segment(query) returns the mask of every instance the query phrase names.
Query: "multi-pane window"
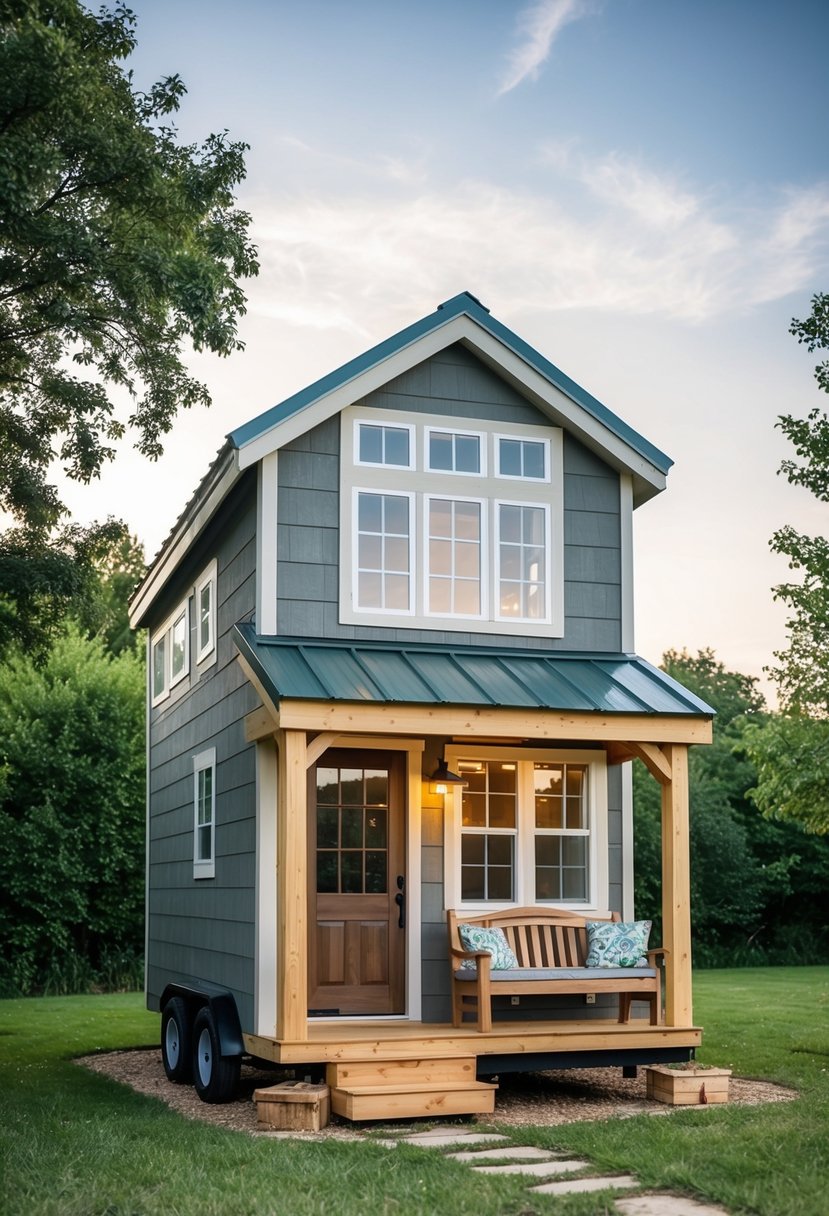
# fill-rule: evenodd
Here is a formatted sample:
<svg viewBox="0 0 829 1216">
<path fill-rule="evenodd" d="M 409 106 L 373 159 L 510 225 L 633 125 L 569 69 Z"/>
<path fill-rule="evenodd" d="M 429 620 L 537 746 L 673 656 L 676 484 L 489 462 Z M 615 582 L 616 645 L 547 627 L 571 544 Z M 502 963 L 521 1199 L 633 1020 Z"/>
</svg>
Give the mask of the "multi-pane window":
<svg viewBox="0 0 829 1216">
<path fill-rule="evenodd" d="M 497 455 L 496 474 L 501 477 L 544 481 L 548 480 L 547 455 L 549 449 L 547 441 L 503 437 L 499 436 L 497 440 Z"/>
<path fill-rule="evenodd" d="M 461 894 L 464 901 L 510 901 L 514 898 L 517 821 L 517 764 L 513 762 L 474 762 L 460 767 L 467 783 L 462 795 L 461 866 Z"/>
<path fill-rule="evenodd" d="M 429 614 L 477 616 L 482 614 L 481 551 L 482 543 L 482 506 L 480 502 L 430 497 L 427 501 L 428 553 L 428 610 Z"/>
<path fill-rule="evenodd" d="M 562 763 L 535 763 L 533 767 L 534 790 L 536 898 L 540 900 L 585 901 L 588 896 L 588 846 L 589 838 L 587 788 L 587 769 L 585 765 Z"/>
<path fill-rule="evenodd" d="M 607 896 L 606 832 L 607 798 L 604 757 L 584 752 L 569 753 L 574 759 L 539 759 L 539 751 L 525 760 L 520 751 L 504 749 L 500 758 L 475 758 L 454 747 L 446 761 L 464 778 L 465 785 L 447 819 L 448 897 L 464 904 L 509 903 L 528 904 L 550 902 L 601 907 Z"/>
<path fill-rule="evenodd" d="M 357 573 L 356 604 L 361 609 L 394 612 L 409 612 L 411 608 L 411 496 L 357 491 Z"/>
<path fill-rule="evenodd" d="M 382 894 L 388 892 L 389 774 L 385 769 L 318 766 L 316 782 L 316 889 L 318 893 L 359 894 Z"/>
<path fill-rule="evenodd" d="M 501 617 L 528 620 L 545 620 L 548 615 L 547 592 L 547 509 L 543 506 L 501 503 L 497 505 L 498 519 L 498 613 Z"/>
<path fill-rule="evenodd" d="M 194 878 L 214 877 L 215 869 L 215 816 L 216 794 L 215 786 L 216 760 L 215 748 L 194 756 Z"/>
<path fill-rule="evenodd" d="M 483 470 L 482 463 L 482 438 L 480 434 L 431 429 L 427 428 L 426 434 L 427 456 L 427 467 L 430 471 L 467 474 L 480 474 Z"/>
<path fill-rule="evenodd" d="M 365 465 L 398 467 L 407 469 L 412 467 L 412 428 L 408 426 L 393 426 L 363 422 L 357 422 L 357 462 Z"/>
</svg>

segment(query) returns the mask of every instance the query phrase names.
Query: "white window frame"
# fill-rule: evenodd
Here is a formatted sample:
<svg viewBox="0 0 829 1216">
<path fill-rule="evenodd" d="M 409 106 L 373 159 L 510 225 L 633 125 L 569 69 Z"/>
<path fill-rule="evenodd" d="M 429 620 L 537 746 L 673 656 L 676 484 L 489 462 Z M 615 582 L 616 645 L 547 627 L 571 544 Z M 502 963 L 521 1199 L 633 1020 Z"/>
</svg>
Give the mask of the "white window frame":
<svg viewBox="0 0 829 1216">
<path fill-rule="evenodd" d="M 416 437 L 414 424 L 393 420 L 387 415 L 382 419 L 356 416 L 353 423 L 353 462 L 356 467 L 391 469 L 402 471 L 413 471 L 416 467 Z M 409 462 L 405 465 L 392 464 L 384 461 L 379 462 L 365 461 L 360 458 L 360 429 L 363 425 L 382 429 L 406 431 L 409 437 Z"/>
<path fill-rule="evenodd" d="M 193 756 L 193 879 L 213 878 L 215 873 L 216 827 L 216 748 L 210 748 Z M 210 841 L 211 846 L 209 858 L 199 858 L 199 844 L 200 828 L 206 826 L 199 822 L 200 801 L 199 778 L 200 774 L 206 771 L 211 772 Z"/>
<path fill-rule="evenodd" d="M 504 432 L 497 432 L 493 435 L 494 455 L 494 476 L 500 480 L 524 481 L 536 484 L 549 484 L 551 479 L 550 441 L 546 438 L 534 437 Z M 543 447 L 544 459 L 544 474 L 540 477 L 534 477 L 523 474 L 514 474 L 502 472 L 501 467 L 501 440 L 514 442 L 539 444 Z"/>
<path fill-rule="evenodd" d="M 520 624 L 552 624 L 552 605 L 551 569 L 552 565 L 551 515 L 549 503 L 530 501 L 516 501 L 504 499 L 498 499 L 493 501 L 493 547 L 494 572 L 492 584 L 493 615 L 500 621 L 508 621 Z M 542 617 L 526 617 L 501 613 L 501 510 L 504 506 L 542 510 L 544 519 L 544 540 L 545 570 L 544 593 L 544 613 Z"/>
<path fill-rule="evenodd" d="M 151 705 L 155 707 L 169 697 L 172 690 L 178 684 L 189 674 L 190 664 L 190 635 L 189 592 L 159 629 L 153 633 L 150 651 L 152 668 L 151 673 Z M 182 669 L 173 676 L 172 668 L 173 648 L 173 628 L 183 617 L 185 624 L 184 662 Z M 156 692 L 154 680 L 155 672 L 155 657 L 156 649 L 162 643 L 165 649 L 164 662 L 164 685 L 162 691 Z"/>
<path fill-rule="evenodd" d="M 423 429 L 423 437 L 424 449 L 423 466 L 426 471 L 440 476 L 455 477 L 487 477 L 487 432 L 447 425 L 426 425 Z M 480 463 L 480 469 L 476 471 L 470 471 L 455 469 L 443 469 L 433 468 L 430 458 L 431 438 L 436 434 L 451 437 L 453 441 L 453 464 L 455 457 L 455 448 L 454 439 L 459 438 L 474 438 L 478 440 Z"/>
<path fill-rule="evenodd" d="M 421 457 L 428 430 L 437 430 L 450 433 L 479 434 L 485 438 L 487 476 L 431 471 L 423 467 L 409 471 L 396 466 L 365 466 L 355 461 L 356 421 L 397 425 L 392 410 L 362 405 L 343 409 L 341 419 L 339 566 L 339 619 L 342 624 L 387 627 L 399 621 L 400 627 L 450 632 L 512 635 L 518 628 L 522 636 L 543 638 L 564 637 L 564 559 L 563 432 L 561 428 L 517 423 L 508 435 L 546 442 L 549 449 L 549 482 L 528 479 L 511 483 L 521 488 L 518 494 L 506 496 L 507 480 L 493 477 L 495 436 L 507 434 L 503 422 L 478 422 L 475 428 L 458 427 L 454 420 L 438 415 L 417 415 L 414 427 L 418 453 Z M 486 539 L 483 550 L 484 613 L 479 617 L 428 613 L 427 552 L 420 532 L 424 532 L 424 497 L 480 499 L 486 503 Z M 406 494 L 412 497 L 410 602 L 407 610 L 363 608 L 357 606 L 358 539 L 357 493 Z M 520 496 L 521 505 L 546 507 L 547 582 L 545 619 L 501 617 L 498 612 L 496 573 L 495 514 L 498 502 L 509 502 Z M 463 494 L 461 483 L 473 488 L 469 476 L 475 476 L 474 494 Z"/>
<path fill-rule="evenodd" d="M 445 906 L 473 914 L 541 903 L 545 906 L 568 908 L 578 912 L 606 911 L 609 903 L 607 762 L 604 749 L 524 749 L 477 745 L 466 746 L 453 744 L 445 749 L 444 757 L 450 770 L 456 772 L 461 761 L 497 761 L 518 763 L 517 823 L 514 860 L 514 888 L 512 901 L 462 901 L 461 891 L 462 788 L 453 785 L 445 798 L 444 831 L 444 870 Z M 535 894 L 535 794 L 533 780 L 534 763 L 562 763 L 587 766 L 587 819 L 589 836 L 587 869 L 588 901 L 538 901 Z M 542 830 L 540 834 L 574 835 L 583 833 Z M 503 829 L 501 833 L 512 834 L 512 830 Z"/>
<path fill-rule="evenodd" d="M 412 616 L 415 612 L 416 598 L 416 533 L 417 525 L 415 505 L 415 496 L 414 492 L 367 486 L 358 486 L 353 488 L 351 500 L 352 507 L 351 581 L 353 610 L 357 615 L 357 619 L 365 619 L 372 616 L 395 619 Z M 359 498 L 361 494 L 370 494 L 382 497 L 395 497 L 407 500 L 408 504 L 409 532 L 409 584 L 408 609 L 362 607 L 357 602 L 360 569 L 359 562 Z"/>
<path fill-rule="evenodd" d="M 423 556 L 422 573 L 423 593 L 422 612 L 424 617 L 442 622 L 448 619 L 455 621 L 489 621 L 489 612 L 488 593 L 490 580 L 488 566 L 488 550 L 489 538 L 487 500 L 467 496 L 436 493 L 423 495 L 422 531 L 423 535 Z M 470 503 L 478 506 L 480 514 L 479 557 L 480 600 L 481 610 L 479 614 L 452 613 L 448 618 L 446 614 L 431 611 L 429 607 L 429 582 L 431 577 L 430 556 L 430 528 L 429 519 L 431 502 L 441 500 L 456 503 Z"/>
<path fill-rule="evenodd" d="M 196 639 L 196 663 L 200 665 L 212 655 L 212 661 L 216 660 L 217 640 L 217 563 L 214 559 L 196 582 L 194 592 L 194 611 Z M 210 606 L 208 616 L 208 640 L 202 644 L 201 631 L 202 620 L 201 605 L 202 593 L 206 587 L 210 589 Z"/>
</svg>

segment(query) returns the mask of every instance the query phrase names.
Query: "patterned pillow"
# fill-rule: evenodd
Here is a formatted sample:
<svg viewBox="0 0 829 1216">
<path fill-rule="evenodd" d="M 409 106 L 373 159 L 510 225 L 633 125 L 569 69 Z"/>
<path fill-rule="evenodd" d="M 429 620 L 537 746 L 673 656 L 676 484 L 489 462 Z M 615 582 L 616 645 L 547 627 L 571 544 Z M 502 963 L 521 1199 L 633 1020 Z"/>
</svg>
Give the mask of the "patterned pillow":
<svg viewBox="0 0 829 1216">
<path fill-rule="evenodd" d="M 648 921 L 637 921 L 633 922 L 587 922 L 588 953 L 585 966 L 599 968 L 634 967 L 647 965 L 647 961 L 642 957 L 646 951 L 652 922 Z"/>
<path fill-rule="evenodd" d="M 462 923 L 459 927 L 459 935 L 463 946 L 466 950 L 485 951 L 492 956 L 492 970 L 506 970 L 517 969 L 519 965 L 517 958 L 508 943 L 502 930 L 498 928 L 489 929 Z M 473 969 L 477 966 L 475 960 L 464 960 L 461 964 L 461 969 Z"/>
</svg>

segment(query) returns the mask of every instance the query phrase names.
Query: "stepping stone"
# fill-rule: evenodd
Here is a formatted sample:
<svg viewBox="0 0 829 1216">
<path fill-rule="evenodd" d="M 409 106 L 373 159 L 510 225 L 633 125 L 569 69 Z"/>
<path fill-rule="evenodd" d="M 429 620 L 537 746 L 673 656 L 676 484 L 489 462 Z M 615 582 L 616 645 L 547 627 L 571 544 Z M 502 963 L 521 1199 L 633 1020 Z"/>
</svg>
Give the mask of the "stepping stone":
<svg viewBox="0 0 829 1216">
<path fill-rule="evenodd" d="M 619 1176 L 572 1179 L 546 1183 L 531 1188 L 532 1192 L 552 1194 L 584 1193 L 607 1189 L 627 1189 L 640 1185 L 637 1179 L 630 1175 L 617 1175 Z"/>
<path fill-rule="evenodd" d="M 495 1134 L 462 1132 L 425 1132 L 403 1137 L 398 1142 L 402 1144 L 424 1147 L 446 1147 L 465 1146 L 473 1144 L 505 1143 L 509 1137 Z"/>
<path fill-rule="evenodd" d="M 541 1177 L 572 1172 L 589 1167 L 590 1163 L 584 1160 L 571 1159 L 567 1160 L 551 1160 L 544 1162 L 539 1161 L 520 1164 L 515 1163 L 477 1166 L 473 1167 L 476 1174 L 487 1175 L 523 1175 Z"/>
<path fill-rule="evenodd" d="M 651 1194 L 621 1199 L 616 1204 L 616 1210 L 624 1216 L 728 1216 L 726 1210 L 718 1206 L 713 1206 L 688 1198 L 658 1194 Z"/>
<path fill-rule="evenodd" d="M 510 1146 L 498 1148 L 482 1149 L 477 1151 L 457 1152 L 446 1154 L 448 1159 L 464 1163 L 476 1163 L 488 1161 L 519 1160 L 542 1160 L 547 1161 L 555 1159 L 561 1155 L 535 1147 Z"/>
</svg>

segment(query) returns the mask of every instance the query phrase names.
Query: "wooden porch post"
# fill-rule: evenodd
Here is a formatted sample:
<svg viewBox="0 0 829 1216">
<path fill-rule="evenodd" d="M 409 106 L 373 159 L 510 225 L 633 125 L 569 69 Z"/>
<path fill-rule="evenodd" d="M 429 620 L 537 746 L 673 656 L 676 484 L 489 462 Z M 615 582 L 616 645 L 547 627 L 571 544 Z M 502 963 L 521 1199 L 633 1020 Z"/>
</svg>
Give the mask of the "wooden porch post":
<svg viewBox="0 0 829 1216">
<path fill-rule="evenodd" d="M 671 778 L 662 784 L 662 888 L 663 944 L 668 950 L 666 961 L 666 1000 L 665 1019 L 668 1026 L 689 1026 L 693 1024 L 692 1007 L 689 810 L 688 748 L 685 744 L 664 745 L 663 753 L 670 766 Z"/>
<path fill-rule="evenodd" d="M 300 1041 L 307 1040 L 307 780 L 305 731 L 285 730 L 279 733 L 277 832 L 277 951 L 276 1036 L 279 1040 Z"/>
</svg>

